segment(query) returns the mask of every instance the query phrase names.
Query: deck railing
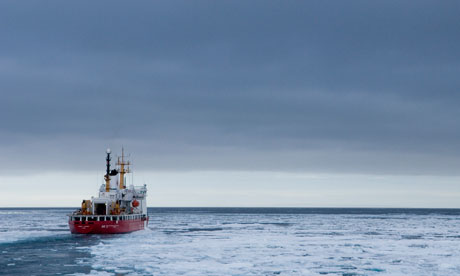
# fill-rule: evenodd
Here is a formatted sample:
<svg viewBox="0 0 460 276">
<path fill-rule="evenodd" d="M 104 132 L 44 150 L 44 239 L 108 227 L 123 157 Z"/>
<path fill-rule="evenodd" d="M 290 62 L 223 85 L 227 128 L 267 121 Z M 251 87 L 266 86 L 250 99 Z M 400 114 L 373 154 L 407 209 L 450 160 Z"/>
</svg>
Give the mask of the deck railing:
<svg viewBox="0 0 460 276">
<path fill-rule="evenodd" d="M 113 221 L 134 220 L 139 219 L 143 220 L 146 220 L 147 216 L 148 215 L 143 214 L 139 214 L 119 215 L 86 215 L 70 214 L 69 216 L 69 220 L 72 221 Z"/>
</svg>

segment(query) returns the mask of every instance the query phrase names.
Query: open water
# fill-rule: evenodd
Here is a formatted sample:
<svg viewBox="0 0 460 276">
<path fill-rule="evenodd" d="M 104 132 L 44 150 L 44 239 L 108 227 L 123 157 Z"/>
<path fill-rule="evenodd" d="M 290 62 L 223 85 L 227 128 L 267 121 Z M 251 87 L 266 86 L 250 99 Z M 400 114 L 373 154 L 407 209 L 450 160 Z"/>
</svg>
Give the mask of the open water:
<svg viewBox="0 0 460 276">
<path fill-rule="evenodd" d="M 349 209 L 279 208 L 149 208 L 150 221 L 149 229 L 128 234 L 112 235 L 73 235 L 69 233 L 66 214 L 73 210 L 64 208 L 42 209 L 9 209 L 0 209 L 0 275 L 204 275 L 436 275 L 460 275 L 460 209 Z"/>
</svg>

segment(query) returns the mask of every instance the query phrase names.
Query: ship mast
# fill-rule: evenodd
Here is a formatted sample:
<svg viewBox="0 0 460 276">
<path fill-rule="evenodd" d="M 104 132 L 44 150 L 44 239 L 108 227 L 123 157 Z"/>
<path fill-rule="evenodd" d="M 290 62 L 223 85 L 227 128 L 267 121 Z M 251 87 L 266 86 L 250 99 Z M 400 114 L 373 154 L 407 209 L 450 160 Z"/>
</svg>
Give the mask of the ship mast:
<svg viewBox="0 0 460 276">
<path fill-rule="evenodd" d="M 124 167 L 131 165 L 129 161 L 126 161 L 125 163 L 124 156 L 124 149 L 122 146 L 122 151 L 121 160 L 119 156 L 118 158 L 117 165 L 120 166 L 120 174 L 119 189 L 124 189 L 126 188 L 124 176 L 126 173 L 130 173 L 129 167 Z"/>
<path fill-rule="evenodd" d="M 110 190 L 110 166 L 111 156 L 110 158 L 111 151 L 109 147 L 106 152 L 107 152 L 106 161 L 106 175 L 104 177 L 106 184 L 106 192 L 109 192 Z"/>
</svg>

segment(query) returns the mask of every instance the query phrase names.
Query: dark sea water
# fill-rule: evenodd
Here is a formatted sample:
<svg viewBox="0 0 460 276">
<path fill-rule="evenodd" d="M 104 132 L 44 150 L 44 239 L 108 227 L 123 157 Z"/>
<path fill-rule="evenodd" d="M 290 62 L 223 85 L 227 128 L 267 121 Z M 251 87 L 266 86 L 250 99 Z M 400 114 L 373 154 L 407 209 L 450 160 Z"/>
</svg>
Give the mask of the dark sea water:
<svg viewBox="0 0 460 276">
<path fill-rule="evenodd" d="M 128 234 L 112 235 L 72 235 L 68 230 L 66 214 L 74 210 L 63 208 L 2 208 L 0 212 L 0 275 L 234 275 L 460 275 L 460 209 L 353 209 L 333 208 L 149 208 L 150 221 L 149 229 Z"/>
</svg>

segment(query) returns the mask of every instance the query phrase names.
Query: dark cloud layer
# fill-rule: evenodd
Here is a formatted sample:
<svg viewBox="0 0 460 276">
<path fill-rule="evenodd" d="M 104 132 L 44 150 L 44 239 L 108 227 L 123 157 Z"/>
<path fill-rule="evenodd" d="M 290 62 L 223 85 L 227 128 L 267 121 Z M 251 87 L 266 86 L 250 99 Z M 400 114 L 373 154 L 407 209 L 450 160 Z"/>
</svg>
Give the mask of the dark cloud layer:
<svg viewBox="0 0 460 276">
<path fill-rule="evenodd" d="M 361 173 L 410 173 L 455 174 L 460 166 L 460 92 L 460 38 L 459 3 L 455 1 L 205 1 L 81 1 L 72 4 L 60 1 L 29 1 L 26 5 L 17 1 L 1 1 L 0 6 L 0 121 L 2 160 L 12 168 L 25 164 L 32 168 L 71 168 L 61 163 L 63 157 L 80 162 L 79 168 L 88 168 L 82 161 L 85 157 L 96 158 L 103 147 L 125 145 L 135 152 L 146 168 L 161 169 L 227 169 L 294 170 Z"/>
</svg>

